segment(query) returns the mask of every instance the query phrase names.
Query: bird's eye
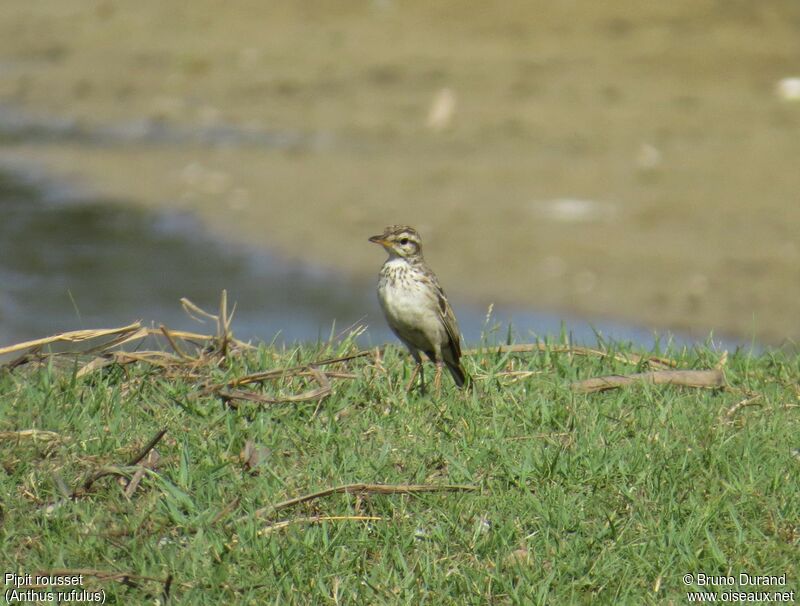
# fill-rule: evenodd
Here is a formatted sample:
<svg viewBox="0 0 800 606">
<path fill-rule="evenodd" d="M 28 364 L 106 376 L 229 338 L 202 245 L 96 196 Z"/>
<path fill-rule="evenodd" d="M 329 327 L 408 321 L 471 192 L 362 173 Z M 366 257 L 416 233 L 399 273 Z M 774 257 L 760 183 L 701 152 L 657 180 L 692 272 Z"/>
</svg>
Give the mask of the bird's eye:
<svg viewBox="0 0 800 606">
<path fill-rule="evenodd" d="M 408 244 L 409 243 L 409 239 L 405 237 L 400 239 L 400 244 L 404 246 Z"/>
</svg>

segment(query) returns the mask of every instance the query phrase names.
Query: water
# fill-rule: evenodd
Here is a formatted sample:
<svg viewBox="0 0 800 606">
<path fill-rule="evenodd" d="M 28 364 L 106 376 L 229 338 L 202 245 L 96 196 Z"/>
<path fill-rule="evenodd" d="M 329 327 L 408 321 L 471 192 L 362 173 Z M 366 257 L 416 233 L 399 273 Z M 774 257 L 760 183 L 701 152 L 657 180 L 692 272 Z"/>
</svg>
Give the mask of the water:
<svg viewBox="0 0 800 606">
<path fill-rule="evenodd" d="M 136 207 L 78 196 L 59 196 L 57 190 L 38 187 L 0 172 L 0 342 L 0 346 L 69 330 L 118 326 L 137 320 L 186 330 L 214 332 L 214 326 L 202 326 L 187 316 L 178 301 L 185 296 L 208 311 L 217 311 L 221 289 L 228 289 L 229 305 L 236 303 L 233 331 L 238 338 L 284 342 L 323 340 L 358 323 L 369 326 L 361 341 L 368 346 L 394 340 L 383 319 L 376 300 L 374 279 L 362 280 L 323 271 L 236 244 L 215 240 L 189 215 L 155 214 Z M 504 340 L 510 323 L 517 341 L 557 335 L 565 328 L 578 342 L 596 343 L 596 330 L 612 340 L 631 341 L 648 349 L 657 338 L 651 330 L 619 323 L 598 322 L 593 325 L 582 319 L 498 306 L 487 324 L 487 305 L 453 302 L 467 343 L 477 343 L 483 331 L 494 329 L 496 339 Z M 680 344 L 692 342 L 686 336 L 671 337 Z"/>
<path fill-rule="evenodd" d="M 278 335 L 289 341 L 315 339 L 329 335 L 335 318 L 339 327 L 358 321 L 373 304 L 367 286 L 340 276 L 323 275 L 307 268 L 239 247 L 215 241 L 190 217 L 172 214 L 157 215 L 134 208 L 97 200 L 47 200 L 35 189 L 4 176 L 0 180 L 0 277 L 0 339 L 6 343 L 67 330 L 115 326 L 138 320 L 161 323 L 177 329 L 203 330 L 183 312 L 178 300 L 185 296 L 208 311 L 216 311 L 221 289 L 228 289 L 230 303 L 238 302 L 233 328 L 238 337 L 271 339 Z"/>
<path fill-rule="evenodd" d="M 293 151 L 323 149 L 332 143 L 332 137 L 324 132 L 305 133 L 289 130 L 269 130 L 226 124 L 218 124 L 207 126 L 184 127 L 153 119 L 142 118 L 119 122 L 103 126 L 90 126 L 75 120 L 52 116 L 31 114 L 16 106 L 0 102 L 0 142 L 7 145 L 19 143 L 34 144 L 70 143 L 88 146 L 112 148 L 126 145 L 145 144 L 152 146 L 179 146 L 194 145 L 214 147 L 248 147 L 275 150 Z"/>
</svg>

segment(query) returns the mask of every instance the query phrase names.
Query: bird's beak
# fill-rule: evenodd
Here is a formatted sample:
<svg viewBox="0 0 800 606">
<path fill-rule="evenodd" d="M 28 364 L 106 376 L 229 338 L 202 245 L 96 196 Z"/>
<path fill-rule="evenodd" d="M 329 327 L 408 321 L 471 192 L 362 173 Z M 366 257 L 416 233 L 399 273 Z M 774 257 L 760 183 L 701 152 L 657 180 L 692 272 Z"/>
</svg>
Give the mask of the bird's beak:
<svg viewBox="0 0 800 606">
<path fill-rule="evenodd" d="M 369 238 L 369 242 L 385 245 L 386 241 L 384 240 L 383 235 L 377 235 Z"/>
</svg>

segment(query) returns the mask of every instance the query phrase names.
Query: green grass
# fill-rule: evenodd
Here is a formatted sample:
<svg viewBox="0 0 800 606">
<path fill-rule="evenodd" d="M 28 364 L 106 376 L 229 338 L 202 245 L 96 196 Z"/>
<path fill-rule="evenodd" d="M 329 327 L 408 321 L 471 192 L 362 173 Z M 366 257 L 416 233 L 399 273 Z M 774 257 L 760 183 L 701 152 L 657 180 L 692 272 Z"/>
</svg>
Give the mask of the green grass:
<svg viewBox="0 0 800 606">
<path fill-rule="evenodd" d="M 800 357 L 786 353 L 731 354 L 724 369 L 731 389 L 712 390 L 646 385 L 587 395 L 573 393 L 569 384 L 576 379 L 644 370 L 606 357 L 559 353 L 479 354 L 464 360 L 479 389 L 458 393 L 447 376 L 442 396 L 406 394 L 402 387 L 412 368 L 404 351 L 390 346 L 378 366 L 370 356 L 323 368 L 356 374 L 356 378 L 332 379 L 333 393 L 324 400 L 270 405 L 241 401 L 235 409 L 213 395 L 198 394 L 198 379 L 142 363 L 109 366 L 79 378 L 70 357 L 3 370 L 0 376 L 0 433 L 38 428 L 59 434 L 55 441 L 5 435 L 0 441 L 0 570 L 31 574 L 59 569 L 89 569 L 171 580 L 170 604 L 451 604 L 686 603 L 685 573 L 787 575 L 786 591 L 800 589 Z M 209 380 L 222 381 L 251 372 L 299 365 L 357 350 L 348 338 L 344 342 L 276 351 L 267 346 L 230 356 L 227 365 L 201 368 Z M 467 484 L 477 491 L 415 494 L 333 494 L 256 518 L 251 512 L 288 499 L 338 485 L 359 482 L 389 484 Z M 162 427 L 168 430 L 156 448 L 162 458 L 128 499 L 118 476 L 100 478 L 73 500 L 62 497 L 104 466 L 124 467 Z M 83 589 L 104 589 L 110 604 L 154 604 L 163 599 L 161 582 L 133 577 L 126 582 L 86 577 Z M 684 368 L 712 368 L 720 354 L 701 349 L 668 353 Z M 267 393 L 298 393 L 317 385 L 305 376 L 264 385 Z M 239 458 L 247 440 L 266 450 L 256 469 L 247 469 Z M 375 516 L 380 520 L 340 519 L 311 523 L 310 516 Z M 726 417 L 726 410 L 757 393 L 760 397 Z M 508 369 L 535 371 L 525 378 L 497 374 Z"/>
</svg>

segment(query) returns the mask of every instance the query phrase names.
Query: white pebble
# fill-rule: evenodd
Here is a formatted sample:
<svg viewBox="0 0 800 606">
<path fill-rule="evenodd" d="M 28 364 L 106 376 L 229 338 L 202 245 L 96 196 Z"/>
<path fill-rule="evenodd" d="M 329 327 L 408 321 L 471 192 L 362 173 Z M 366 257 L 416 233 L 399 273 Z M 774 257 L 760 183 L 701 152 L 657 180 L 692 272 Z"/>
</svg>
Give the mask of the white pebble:
<svg viewBox="0 0 800 606">
<path fill-rule="evenodd" d="M 787 77 L 782 79 L 777 83 L 776 90 L 777 95 L 782 99 L 788 101 L 800 101 L 800 77 Z"/>
</svg>

